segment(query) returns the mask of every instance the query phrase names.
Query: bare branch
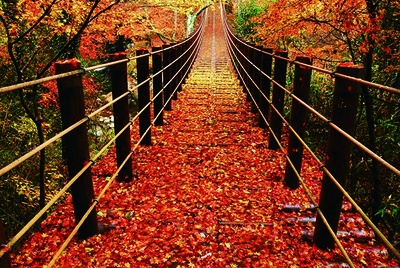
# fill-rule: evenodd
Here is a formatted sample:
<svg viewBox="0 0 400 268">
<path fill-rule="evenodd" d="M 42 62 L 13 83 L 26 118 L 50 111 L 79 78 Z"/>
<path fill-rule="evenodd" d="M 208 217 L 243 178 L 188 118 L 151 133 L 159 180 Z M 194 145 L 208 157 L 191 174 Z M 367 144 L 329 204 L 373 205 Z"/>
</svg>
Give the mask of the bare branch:
<svg viewBox="0 0 400 268">
<path fill-rule="evenodd" d="M 10 43 L 14 44 L 19 42 L 26 36 L 35 29 L 44 18 L 48 15 L 51 10 L 51 9 L 56 2 L 58 0 L 53 0 L 49 5 L 44 11 L 42 15 L 38 18 L 32 26 L 20 36 L 17 38 L 12 42 Z"/>
<path fill-rule="evenodd" d="M 37 75 L 37 79 L 38 78 L 42 77 L 47 70 L 51 67 L 52 63 L 60 58 L 62 54 L 64 54 L 67 50 L 80 36 L 89 24 L 91 20 L 92 15 L 94 12 L 100 1 L 101 0 L 95 0 L 95 1 L 84 22 L 77 33 L 61 48 L 58 52 L 45 66 Z"/>
</svg>

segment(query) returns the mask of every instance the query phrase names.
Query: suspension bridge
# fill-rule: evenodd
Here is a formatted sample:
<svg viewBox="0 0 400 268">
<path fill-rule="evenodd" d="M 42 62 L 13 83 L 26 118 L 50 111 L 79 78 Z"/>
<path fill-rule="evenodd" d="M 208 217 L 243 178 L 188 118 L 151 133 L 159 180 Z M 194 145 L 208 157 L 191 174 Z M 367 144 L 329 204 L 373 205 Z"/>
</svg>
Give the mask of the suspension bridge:
<svg viewBox="0 0 400 268">
<path fill-rule="evenodd" d="M 341 185 L 347 176 L 351 146 L 357 146 L 396 176 L 400 176 L 400 171 L 353 138 L 355 111 L 360 85 L 365 84 L 373 88 L 399 94 L 399 90 L 361 80 L 360 67 L 343 65 L 334 72 L 313 66 L 309 58 L 288 59 L 287 54 L 249 45 L 236 38 L 227 25 L 222 8 L 217 7 L 215 11 L 206 11 L 196 32 L 185 41 L 147 50 L 138 50 L 135 58 L 129 59 L 123 54 L 114 55 L 110 63 L 84 68 L 75 62 L 58 63 L 56 76 L 0 89 L 2 94 L 49 80 L 57 80 L 64 131 L 0 170 L 1 176 L 58 139 L 64 139 L 70 182 L 15 236 L 8 240 L 1 234 L 0 267 L 24 267 L 188 267 L 390 267 L 398 265 L 400 254 L 373 223 Z M 89 115 L 85 114 L 81 80 L 84 73 L 105 67 L 110 68 L 114 100 Z M 336 81 L 332 118 L 326 118 L 307 104 L 310 77 L 312 71 L 324 73 Z M 112 105 L 115 121 L 115 137 L 94 156 L 88 151 L 86 124 Z M 314 113 L 330 128 L 326 162 L 322 162 L 303 140 L 307 113 Z M 126 71 L 129 60 L 136 60 L 138 76 L 137 86 L 139 111 L 133 118 L 129 117 L 128 97 L 132 90 L 128 88 Z M 30 236 L 17 254 L 9 252 L 15 244 L 70 188 L 72 193 L 41 223 L 42 230 Z M 296 66 L 292 91 L 285 88 L 287 64 Z M 285 95 L 292 99 L 290 122 L 282 115 Z"/>
</svg>

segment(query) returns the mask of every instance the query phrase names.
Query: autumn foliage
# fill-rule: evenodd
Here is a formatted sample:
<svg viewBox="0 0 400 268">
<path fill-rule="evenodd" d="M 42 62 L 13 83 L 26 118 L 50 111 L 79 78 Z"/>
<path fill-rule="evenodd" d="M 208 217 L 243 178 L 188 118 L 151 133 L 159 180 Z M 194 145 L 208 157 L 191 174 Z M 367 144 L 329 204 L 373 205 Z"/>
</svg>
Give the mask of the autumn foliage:
<svg viewBox="0 0 400 268">
<path fill-rule="evenodd" d="M 250 40 L 268 47 L 275 47 L 299 53 L 306 53 L 321 61 L 325 66 L 342 61 L 362 62 L 371 45 L 375 47 L 375 51 L 384 57 L 379 59 L 388 62 L 382 67 L 384 71 L 399 71 L 398 66 L 399 59 L 398 46 L 398 33 L 399 29 L 395 22 L 399 15 L 399 1 L 391 1 L 356 0 L 348 1 L 339 0 L 327 1 L 313 1 L 282 0 L 267 2 L 264 14 L 253 17 L 252 21 L 256 24 L 254 35 L 248 36 Z M 261 7 L 265 1 L 257 1 Z"/>
<path fill-rule="evenodd" d="M 130 183 L 113 183 L 107 194 L 100 202 L 96 210 L 105 232 L 83 241 L 74 240 L 56 264 L 60 267 L 268 267 L 325 267 L 329 265 L 340 267 L 344 260 L 338 250 L 322 251 L 313 246 L 305 233 L 313 230 L 313 222 L 298 220 L 303 217 L 310 218 L 316 216 L 303 190 L 299 189 L 292 191 L 282 185 L 285 157 L 281 152 L 269 150 L 266 143 L 267 133 L 256 125 L 257 117 L 252 113 L 232 68 L 224 44 L 221 28 L 217 27 L 215 34 L 210 23 L 196 64 L 178 100 L 172 103 L 173 110 L 165 114 L 165 126 L 154 128 L 152 146 L 140 146 L 134 155 L 135 180 Z M 18 255 L 12 255 L 16 267 L 40 267 L 48 262 L 74 225 L 71 201 L 69 197 L 65 203 L 58 205 L 54 213 L 42 223 L 42 231 L 32 235 Z M 383 248 L 367 235 L 367 243 L 359 243 L 354 235 L 340 238 L 356 264 L 360 266 L 395 265 Z M 93 169 L 96 193 L 102 189 L 116 169 L 114 152 L 110 152 Z M 303 168 L 304 177 L 313 194 L 318 195 L 321 175 L 321 171 L 313 159 L 306 153 Z M 345 212 L 340 222 L 340 229 L 349 232 L 359 231 L 370 234 L 364 223 L 345 206 Z M 137 126 L 132 128 L 132 138 L 134 143 L 139 139 Z M 299 209 L 294 212 L 286 212 L 286 205 L 298 205 Z"/>
<path fill-rule="evenodd" d="M 127 51 L 130 55 L 137 48 L 148 47 L 179 40 L 186 37 L 186 19 L 189 14 L 193 14 L 211 3 L 210 1 L 112 1 L 108 0 L 78 1 L 40 0 L 36 1 L 18 0 L 6 0 L 0 2 L 0 72 L 2 76 L 0 87 L 32 80 L 54 74 L 53 65 L 55 61 L 74 58 L 80 58 L 83 67 L 92 66 L 109 60 L 109 54 L 118 51 Z M 2 121 L 0 147 L 0 161 L 3 167 L 59 132 L 61 127 L 58 106 L 58 98 L 55 81 L 0 95 L 0 117 Z M 41 151 L 39 155 L 21 165 L 18 171 L 13 171 L 4 176 L 0 185 L 0 203 L 7 204 L 2 216 L 4 225 L 10 236 L 16 233 L 18 227 L 13 218 L 18 218 L 22 225 L 26 223 L 58 188 L 65 183 L 66 178 L 65 169 L 61 159 L 61 150 L 57 147 Z M 88 109 L 92 109 L 102 104 L 103 96 L 110 92 L 106 69 L 104 72 L 91 72 L 86 74 L 83 81 L 87 98 Z"/>
</svg>

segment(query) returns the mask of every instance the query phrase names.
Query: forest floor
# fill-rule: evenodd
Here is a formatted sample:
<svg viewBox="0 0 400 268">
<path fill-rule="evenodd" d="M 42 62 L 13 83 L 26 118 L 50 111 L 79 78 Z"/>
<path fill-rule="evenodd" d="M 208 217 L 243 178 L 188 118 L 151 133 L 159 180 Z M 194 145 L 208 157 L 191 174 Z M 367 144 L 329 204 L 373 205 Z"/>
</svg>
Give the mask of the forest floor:
<svg viewBox="0 0 400 268">
<path fill-rule="evenodd" d="M 83 241 L 74 238 L 57 262 L 56 267 L 334 267 L 346 267 L 344 258 L 338 249 L 323 251 L 315 247 L 305 233 L 313 231 L 315 212 L 309 209 L 310 202 L 303 189 L 291 190 L 283 184 L 285 158 L 282 152 L 267 149 L 268 132 L 258 127 L 256 114 L 252 113 L 234 70 L 225 45 L 220 16 L 217 10 L 209 13 L 204 40 L 198 57 L 187 81 L 172 104 L 172 110 L 165 113 L 163 126 L 152 129 L 152 146 L 139 146 L 133 157 L 136 179 L 129 183 L 114 183 L 97 206 L 99 221 L 107 227 L 107 231 Z M 12 254 L 12 260 L 15 267 L 42 267 L 49 262 L 75 224 L 71 200 L 69 196 L 42 224 L 42 231 L 32 235 L 18 254 Z M 356 267 L 390 267 L 398 264 L 389 258 L 386 250 L 372 238 L 359 242 L 355 237 L 342 236 L 341 240 Z M 115 169 L 115 155 L 112 151 L 92 169 L 96 195 L 100 192 Z M 302 174 L 313 195 L 318 199 L 322 174 L 316 162 L 305 153 Z M 370 233 L 358 215 L 345 211 L 341 217 L 339 229 L 348 232 L 357 230 Z M 299 209 L 288 210 L 286 205 L 299 205 Z M 137 129 L 131 136 L 137 142 Z"/>
</svg>

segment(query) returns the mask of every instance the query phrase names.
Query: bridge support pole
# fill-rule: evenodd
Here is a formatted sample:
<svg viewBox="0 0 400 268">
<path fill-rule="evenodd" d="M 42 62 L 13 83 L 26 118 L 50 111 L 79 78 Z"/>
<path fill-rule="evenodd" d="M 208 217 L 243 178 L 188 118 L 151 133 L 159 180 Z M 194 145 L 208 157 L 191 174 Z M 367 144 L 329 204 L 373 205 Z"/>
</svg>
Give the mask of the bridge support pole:
<svg viewBox="0 0 400 268">
<path fill-rule="evenodd" d="M 110 75 L 112 87 L 112 92 L 113 100 L 128 92 L 127 65 L 127 61 L 112 66 L 110 69 Z M 113 104 L 114 122 L 114 128 L 115 134 L 119 133 L 130 122 L 129 109 L 129 104 L 128 95 Z M 130 128 L 126 128 L 116 140 L 116 148 L 117 166 L 120 167 L 131 152 L 131 147 Z M 121 182 L 128 182 L 132 180 L 133 173 L 132 170 L 132 160 L 130 157 L 118 174 L 117 180 Z M 111 61 L 115 61 L 127 59 L 125 52 L 111 55 Z"/>
<path fill-rule="evenodd" d="M 149 78 L 149 55 L 137 58 L 137 78 L 139 86 L 138 89 L 138 97 L 139 111 L 143 111 L 139 116 L 139 128 L 140 136 L 142 139 L 140 143 L 142 145 L 151 145 L 151 114 L 150 110 L 151 108 L 149 104 L 150 102 L 150 84 L 148 80 Z M 137 56 L 148 54 L 148 50 L 140 49 L 135 52 Z"/>
<path fill-rule="evenodd" d="M 155 96 L 153 110 L 154 108 L 155 125 L 158 126 L 162 126 L 163 124 L 163 117 L 164 95 L 162 89 L 162 73 L 159 74 L 153 77 L 153 96 Z M 161 71 L 162 69 L 162 53 L 160 52 L 161 48 L 162 47 L 153 47 L 152 50 L 153 54 L 152 55 L 153 75 Z"/>
<path fill-rule="evenodd" d="M 250 77 L 252 73 L 252 67 L 250 62 L 251 58 L 250 56 L 252 51 L 251 47 L 250 47 L 245 44 L 243 46 L 243 55 L 244 53 L 243 64 L 244 67 L 243 72 L 243 76 L 245 87 L 246 97 L 246 101 L 251 103 L 252 99 L 251 97 L 253 93 L 252 90 L 252 82 L 250 78 Z M 255 104 L 252 104 L 252 108 L 253 106 Z M 253 110 L 253 108 L 250 109 Z"/>
<path fill-rule="evenodd" d="M 269 136 L 269 149 L 277 150 L 279 147 L 278 141 L 281 140 L 282 128 L 283 123 L 281 118 L 278 113 L 283 114 L 284 102 L 285 93 L 278 85 L 274 84 L 273 87 L 272 103 L 276 110 L 271 107 L 270 114 L 270 121 L 271 129 L 275 134 L 278 140 L 275 140 L 275 138 L 271 133 Z M 274 81 L 282 87 L 286 87 L 286 83 L 287 61 L 279 58 L 275 58 L 274 75 Z M 288 58 L 288 52 L 284 52 L 276 52 L 276 55 L 284 58 Z"/>
<path fill-rule="evenodd" d="M 183 43 L 182 43 L 178 46 L 177 50 L 179 58 L 180 57 L 178 61 L 178 77 L 177 75 L 178 83 L 178 91 L 182 91 L 183 76 L 184 72 L 183 68 L 184 58 L 185 58 L 183 54 L 184 52 L 183 47 Z"/>
<path fill-rule="evenodd" d="M 163 57 L 162 55 L 163 63 L 163 70 L 164 68 L 163 75 L 164 96 L 165 108 L 165 110 L 169 111 L 172 110 L 171 99 L 172 89 L 172 85 L 171 76 L 172 78 L 171 66 L 167 66 L 170 65 L 171 61 L 171 51 L 169 43 L 168 45 L 163 45 Z"/>
<path fill-rule="evenodd" d="M 361 84 L 337 77 L 335 83 L 331 122 L 350 135 L 354 135 L 357 109 L 361 88 Z M 345 137 L 336 130 L 331 127 L 329 131 L 328 142 L 326 168 L 333 175 L 337 182 L 343 186 L 345 184 L 350 166 L 350 158 L 352 143 Z M 328 175 L 324 172 L 320 196 L 319 207 L 333 231 L 337 232 L 343 196 L 342 192 L 336 187 L 334 183 Z M 320 249 L 334 248 L 334 241 L 319 215 L 318 214 L 315 226 L 314 242 Z M 339 65 L 336 72 L 342 74 L 358 78 L 362 77 L 363 68 L 359 66 L 341 66 Z"/>
<path fill-rule="evenodd" d="M 0 267 L 5 268 L 11 268 L 11 262 L 9 252 L 5 252 L 3 256 L 1 257 L 0 258 Z M 2 249 L 6 250 L 6 248 L 5 248 L 7 243 L 5 234 L 1 218 L 0 219 L 0 249 Z"/>
<path fill-rule="evenodd" d="M 189 75 L 189 71 L 192 65 L 192 57 L 191 52 L 192 54 L 192 49 L 190 47 L 192 42 L 188 41 L 184 43 L 184 51 L 186 51 L 186 54 L 185 59 L 183 64 L 185 65 L 186 64 L 185 68 L 184 68 L 186 72 L 185 72 L 184 76 L 185 80 L 187 79 Z"/>
<path fill-rule="evenodd" d="M 174 62 L 171 67 L 171 77 L 172 81 L 171 84 L 171 88 L 173 96 L 172 98 L 173 100 L 177 100 L 178 98 L 178 72 L 177 74 L 178 68 L 178 63 L 177 59 L 178 55 L 178 51 L 177 48 L 176 43 L 171 43 L 171 46 L 175 46 L 171 48 L 171 62 Z"/>
<path fill-rule="evenodd" d="M 250 68 L 248 69 L 249 73 L 249 81 L 251 90 L 252 99 L 251 112 L 253 113 L 257 113 L 258 111 L 257 107 L 259 103 L 258 104 L 259 96 L 258 84 L 259 78 L 259 72 L 256 68 L 258 59 L 257 57 L 259 52 L 252 47 L 250 48 L 249 49 L 249 61 L 250 59 L 249 66 Z"/>
<path fill-rule="evenodd" d="M 260 65 L 259 67 L 263 73 L 267 75 L 261 74 L 260 89 L 261 89 L 260 96 L 259 104 L 260 108 L 259 126 L 262 128 L 266 128 L 267 126 L 269 104 L 268 100 L 270 99 L 270 89 L 271 79 L 270 81 L 272 70 L 272 58 L 273 48 L 267 48 L 262 50 L 266 53 L 260 53 Z"/>
<path fill-rule="evenodd" d="M 294 168 L 286 160 L 285 183 L 290 189 L 295 189 L 299 187 L 299 180 L 295 173 L 295 170 L 300 174 L 301 170 L 303 151 L 303 145 L 294 133 L 291 131 L 289 134 L 289 138 L 287 154 L 292 163 Z M 296 63 L 295 69 L 293 94 L 303 101 L 307 103 L 309 98 L 310 83 L 311 77 L 311 69 L 300 65 Z M 305 127 L 307 118 L 307 108 L 305 107 L 296 100 L 292 98 L 292 102 L 290 123 L 294 130 L 301 139 L 303 139 L 305 131 Z M 307 57 L 296 57 L 296 61 L 311 65 L 311 58 Z"/>
<path fill-rule="evenodd" d="M 246 67 L 245 62 L 246 64 L 246 60 L 245 60 L 243 55 L 245 55 L 245 46 L 243 43 L 239 43 L 239 41 L 237 41 L 237 45 L 238 49 L 237 53 L 238 61 L 238 71 L 240 75 L 240 86 L 244 87 L 243 88 L 243 92 L 247 94 L 245 77 L 245 73 L 244 71 Z M 247 95 L 246 96 L 246 101 L 247 99 Z"/>
<path fill-rule="evenodd" d="M 72 76 L 58 79 L 57 82 L 60 104 L 61 116 L 63 128 L 65 129 L 85 118 L 85 108 L 82 81 L 82 74 Z M 63 148 L 63 157 L 66 161 L 68 166 L 68 171 L 70 179 L 77 175 L 90 161 L 87 129 L 86 122 L 67 134 L 62 138 Z M 76 222 L 79 222 L 92 204 L 94 197 L 94 193 L 90 166 L 80 176 L 71 187 L 74 211 Z M 98 233 L 97 214 L 95 208 L 89 215 L 79 230 L 77 235 L 81 239 L 85 239 Z M 55 66 L 57 75 L 59 74 L 81 69 L 81 65 L 79 61 L 75 60 L 67 60 L 69 61 L 58 62 Z"/>
</svg>

